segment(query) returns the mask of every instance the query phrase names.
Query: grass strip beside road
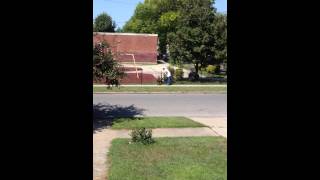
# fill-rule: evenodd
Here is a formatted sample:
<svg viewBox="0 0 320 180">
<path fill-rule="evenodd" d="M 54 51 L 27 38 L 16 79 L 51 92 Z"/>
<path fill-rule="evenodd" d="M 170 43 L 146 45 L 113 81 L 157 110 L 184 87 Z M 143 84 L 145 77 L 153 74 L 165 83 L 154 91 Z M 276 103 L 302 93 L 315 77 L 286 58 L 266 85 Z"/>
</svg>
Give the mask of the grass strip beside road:
<svg viewBox="0 0 320 180">
<path fill-rule="evenodd" d="M 183 86 L 185 87 L 172 86 L 168 86 L 164 85 L 162 86 L 156 86 L 150 87 L 144 86 L 138 87 L 140 86 L 126 87 L 122 87 L 118 88 L 114 87 L 110 89 L 106 87 L 93 87 L 93 92 L 96 93 L 106 93 L 111 92 L 109 93 L 122 92 L 140 93 L 165 92 L 178 92 L 183 93 L 194 92 L 213 93 L 222 92 L 226 92 L 227 90 L 227 86 L 197 86 L 189 87 Z"/>
<path fill-rule="evenodd" d="M 202 124 L 185 117 L 135 117 L 131 118 L 120 118 L 113 122 L 112 129 L 128 129 L 141 128 L 143 127 L 148 128 L 176 128 L 197 127 L 204 127 L 206 126 Z"/>
</svg>

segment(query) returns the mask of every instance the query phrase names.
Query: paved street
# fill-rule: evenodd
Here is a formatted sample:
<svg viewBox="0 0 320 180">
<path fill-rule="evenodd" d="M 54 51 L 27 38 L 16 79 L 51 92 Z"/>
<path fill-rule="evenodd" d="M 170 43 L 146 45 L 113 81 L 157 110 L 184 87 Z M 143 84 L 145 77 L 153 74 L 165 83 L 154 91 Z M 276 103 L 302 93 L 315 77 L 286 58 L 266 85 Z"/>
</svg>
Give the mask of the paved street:
<svg viewBox="0 0 320 180">
<path fill-rule="evenodd" d="M 189 116 L 204 117 L 227 117 L 227 94 L 93 94 L 93 104 L 112 105 L 112 106 L 116 105 L 122 107 L 134 107 L 142 110 L 143 115 L 152 116 L 184 116 L 191 117 Z"/>
</svg>

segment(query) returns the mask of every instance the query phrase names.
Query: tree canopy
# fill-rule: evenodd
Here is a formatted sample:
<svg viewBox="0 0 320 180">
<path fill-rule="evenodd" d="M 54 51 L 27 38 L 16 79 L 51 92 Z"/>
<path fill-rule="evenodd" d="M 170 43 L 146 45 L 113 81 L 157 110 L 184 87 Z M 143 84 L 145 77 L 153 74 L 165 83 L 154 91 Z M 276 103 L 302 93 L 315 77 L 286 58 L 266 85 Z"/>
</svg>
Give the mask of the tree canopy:
<svg viewBox="0 0 320 180">
<path fill-rule="evenodd" d="M 203 67 L 209 64 L 217 64 L 227 61 L 227 16 L 223 14 L 217 13 L 214 7 L 214 0 L 146 0 L 142 3 L 139 3 L 136 8 L 134 14 L 128 22 L 123 26 L 123 32 L 148 33 L 157 33 L 159 38 L 159 45 L 160 53 L 166 53 L 168 44 L 170 54 L 171 62 L 177 64 L 186 63 L 193 63 L 197 72 L 200 67 Z"/>
<path fill-rule="evenodd" d="M 216 18 L 214 24 L 214 33 L 216 41 L 215 50 L 215 57 L 216 63 L 223 63 L 221 62 L 227 63 L 227 14 L 223 14 L 219 13 L 216 16 Z"/>
<path fill-rule="evenodd" d="M 115 32 L 116 25 L 114 21 L 112 21 L 112 18 L 106 13 L 102 13 L 96 17 L 94 21 L 94 25 L 93 25 L 95 33 L 96 32 Z"/>
<path fill-rule="evenodd" d="M 180 18 L 178 23 L 176 32 L 169 33 L 168 38 L 169 47 L 170 51 L 170 55 L 174 62 L 180 64 L 185 62 L 194 63 L 196 72 L 197 74 L 199 67 L 206 66 L 208 62 L 214 53 L 214 47 L 216 41 L 214 37 L 213 24 L 215 17 L 215 10 L 212 5 L 210 0 L 201 0 L 197 1 L 189 0 L 184 0 L 180 6 Z"/>
<path fill-rule="evenodd" d="M 177 2 L 180 0 L 145 0 L 144 3 L 139 3 L 136 8 L 134 14 L 128 22 L 124 25 L 123 30 L 124 32 L 147 33 L 156 33 L 158 34 L 160 45 L 159 43 L 160 52 L 165 54 L 166 50 L 167 38 L 167 33 L 170 32 L 175 31 L 176 27 L 176 23 L 179 15 L 177 7 Z"/>
</svg>

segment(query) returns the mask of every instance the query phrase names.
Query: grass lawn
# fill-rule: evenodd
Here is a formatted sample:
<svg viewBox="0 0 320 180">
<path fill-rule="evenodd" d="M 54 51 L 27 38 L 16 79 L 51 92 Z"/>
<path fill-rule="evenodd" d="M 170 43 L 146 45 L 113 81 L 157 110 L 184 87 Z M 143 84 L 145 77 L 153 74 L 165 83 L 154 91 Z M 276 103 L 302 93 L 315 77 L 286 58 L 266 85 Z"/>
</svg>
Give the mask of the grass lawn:
<svg viewBox="0 0 320 180">
<path fill-rule="evenodd" d="M 194 92 L 213 93 L 221 92 L 225 92 L 227 91 L 227 87 L 225 86 L 212 87 L 208 86 L 200 87 L 178 87 L 174 86 L 160 85 L 162 86 L 150 87 L 138 87 L 140 86 L 134 87 L 121 87 L 120 85 L 120 89 L 115 87 L 114 87 L 111 89 L 107 89 L 107 87 L 93 87 L 93 92 L 183 92 L 181 93 Z"/>
<path fill-rule="evenodd" d="M 108 154 L 109 158 L 110 168 L 108 174 L 109 180 L 120 180 L 124 179 L 129 180 L 143 180 L 147 179 L 158 180 L 206 180 L 210 179 L 215 180 L 227 180 L 227 139 L 220 137 L 183 137 L 181 138 L 155 138 L 156 142 L 150 145 L 134 144 L 129 144 L 129 139 L 116 139 L 112 141 L 112 145 Z"/>
<path fill-rule="evenodd" d="M 115 121 L 112 126 L 112 129 L 130 129 L 143 127 L 148 128 L 171 128 L 192 127 L 205 127 L 205 125 L 199 123 L 192 120 L 188 118 L 182 117 L 137 117 L 133 118 L 120 118 Z"/>
</svg>

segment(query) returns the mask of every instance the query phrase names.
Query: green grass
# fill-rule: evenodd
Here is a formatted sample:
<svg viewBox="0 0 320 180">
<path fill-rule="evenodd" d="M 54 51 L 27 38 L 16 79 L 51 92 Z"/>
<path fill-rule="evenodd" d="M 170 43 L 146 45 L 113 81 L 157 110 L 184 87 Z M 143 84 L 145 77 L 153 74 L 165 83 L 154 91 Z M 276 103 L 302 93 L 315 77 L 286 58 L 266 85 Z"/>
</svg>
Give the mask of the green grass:
<svg viewBox="0 0 320 180">
<path fill-rule="evenodd" d="M 173 86 L 161 85 L 162 86 L 152 87 L 121 87 L 120 85 L 120 89 L 115 87 L 114 87 L 111 89 L 107 89 L 107 87 L 93 87 L 93 92 L 179 92 L 183 93 L 192 92 L 214 93 L 219 92 L 225 92 L 227 91 L 227 87 L 211 87 L 207 86 L 203 87 L 177 87 Z"/>
<path fill-rule="evenodd" d="M 192 127 L 202 127 L 206 126 L 202 124 L 185 117 L 139 117 L 141 118 L 136 117 L 134 118 L 120 118 L 115 121 L 112 126 L 113 129 L 129 129 L 145 127 L 146 128 L 173 128 Z"/>
<path fill-rule="evenodd" d="M 108 154 L 109 158 L 110 168 L 108 174 L 109 180 L 144 180 L 148 179 L 157 180 L 206 180 L 210 179 L 215 180 L 227 180 L 227 140 L 222 137 L 183 137 L 181 138 L 155 138 L 156 142 L 150 145 L 134 144 L 129 144 L 129 139 L 116 139 L 112 141 L 112 145 Z"/>
</svg>

